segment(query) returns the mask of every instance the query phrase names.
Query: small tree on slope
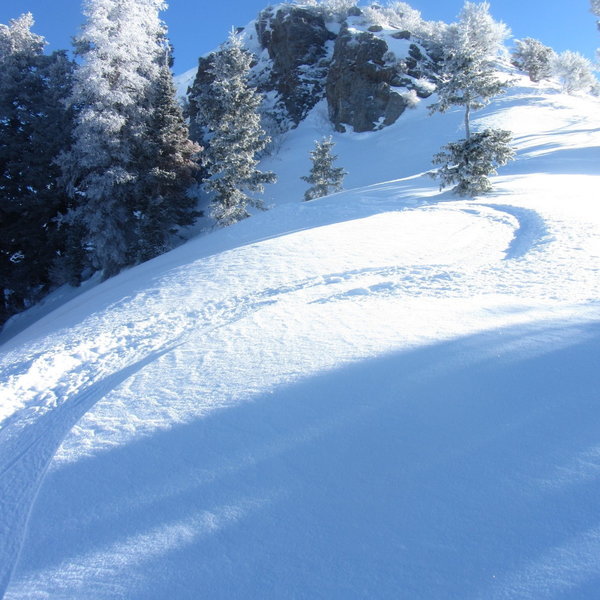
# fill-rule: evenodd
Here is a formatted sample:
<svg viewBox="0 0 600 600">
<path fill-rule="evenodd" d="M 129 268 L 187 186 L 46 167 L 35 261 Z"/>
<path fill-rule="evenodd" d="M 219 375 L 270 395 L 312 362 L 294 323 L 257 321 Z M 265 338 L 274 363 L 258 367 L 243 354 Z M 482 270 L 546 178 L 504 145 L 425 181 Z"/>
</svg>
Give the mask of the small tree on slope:
<svg viewBox="0 0 600 600">
<path fill-rule="evenodd" d="M 464 195 L 472 195 L 492 189 L 487 176 L 495 172 L 495 165 L 504 164 L 501 157 L 509 157 L 513 155 L 509 146 L 510 134 L 502 130 L 490 130 L 477 134 L 472 134 L 470 124 L 470 111 L 482 108 L 496 95 L 503 92 L 508 84 L 499 80 L 494 71 L 494 62 L 503 47 L 502 43 L 509 33 L 507 27 L 493 20 L 489 13 L 489 5 L 486 1 L 478 5 L 467 1 L 461 12 L 459 22 L 448 27 L 444 49 L 443 64 L 437 91 L 439 100 L 429 108 L 431 112 L 444 112 L 453 106 L 464 106 L 465 139 L 447 145 L 434 158 L 434 163 L 443 166 L 431 175 L 441 180 L 441 186 L 456 183 L 455 192 Z"/>
<path fill-rule="evenodd" d="M 525 38 L 522 40 L 515 40 L 515 48 L 512 54 L 512 64 L 529 75 L 530 80 L 537 83 L 543 79 L 548 78 L 551 74 L 551 64 L 554 53 L 550 47 L 544 45 L 538 40 L 531 38 Z"/>
<path fill-rule="evenodd" d="M 455 185 L 454 192 L 463 196 L 473 196 L 491 191 L 490 175 L 496 174 L 497 167 L 504 165 L 513 158 L 514 152 L 510 145 L 512 135 L 509 131 L 494 129 L 487 129 L 481 132 L 473 133 L 469 139 L 450 143 L 439 153 L 434 156 L 432 163 L 442 165 L 435 175 L 440 181 L 440 188 L 450 185 Z"/>
<path fill-rule="evenodd" d="M 211 102 L 198 102 L 199 113 L 197 117 L 199 124 L 207 133 L 208 146 L 203 155 L 203 161 L 208 177 L 203 186 L 212 196 L 211 214 L 220 226 L 231 225 L 249 216 L 248 206 L 264 209 L 263 200 L 247 193 L 261 194 L 264 190 L 264 183 L 275 183 L 276 177 L 273 172 L 262 172 L 256 168 L 258 162 L 257 155 L 265 148 L 269 141 L 262 128 L 258 110 L 262 97 L 248 84 L 251 56 L 243 47 L 239 36 L 232 32 L 227 43 L 215 54 L 211 69 L 214 79 L 206 91 L 211 97 Z"/>
<path fill-rule="evenodd" d="M 581 54 L 577 52 L 567 50 L 555 56 L 552 63 L 552 72 L 558 79 L 561 84 L 564 91 L 569 94 L 573 94 L 579 92 L 588 92 L 598 85 L 598 83 L 593 73 L 593 66 L 591 62 Z"/>
<path fill-rule="evenodd" d="M 484 107 L 495 96 L 503 92 L 508 84 L 499 80 L 494 71 L 494 62 L 503 47 L 502 42 L 510 32 L 504 24 L 495 22 L 489 13 L 489 5 L 486 1 L 478 5 L 471 2 L 466 2 L 459 16 L 459 22 L 449 26 L 445 34 L 442 66 L 436 91 L 439 100 L 429 107 L 430 112 L 445 112 L 453 106 L 464 106 L 465 110 L 464 118 L 466 138 L 470 137 L 470 112 Z"/>
<path fill-rule="evenodd" d="M 304 176 L 301 178 L 312 186 L 304 193 L 304 200 L 306 201 L 325 196 L 333 192 L 341 190 L 344 176 L 347 174 L 342 168 L 332 166 L 337 157 L 331 153 L 334 143 L 331 136 L 315 142 L 315 149 L 310 152 L 310 156 L 313 164 L 309 176 Z"/>
</svg>

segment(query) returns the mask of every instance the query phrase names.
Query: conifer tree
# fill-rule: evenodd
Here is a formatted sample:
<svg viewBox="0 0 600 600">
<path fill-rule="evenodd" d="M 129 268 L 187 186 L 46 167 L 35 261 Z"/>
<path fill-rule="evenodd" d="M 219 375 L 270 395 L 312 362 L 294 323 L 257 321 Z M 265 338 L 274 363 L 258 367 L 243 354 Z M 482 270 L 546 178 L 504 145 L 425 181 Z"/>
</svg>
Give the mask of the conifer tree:
<svg viewBox="0 0 600 600">
<path fill-rule="evenodd" d="M 206 120 L 214 120 L 218 114 L 216 111 L 219 107 L 214 106 L 214 98 L 212 94 L 212 87 L 214 80 L 214 76 L 212 75 L 215 52 L 198 58 L 198 69 L 193 84 L 188 88 L 185 109 L 185 115 L 189 120 L 189 125 L 190 139 L 198 143 L 203 147 L 208 148 L 208 138 L 210 134 Z"/>
<path fill-rule="evenodd" d="M 172 247 L 172 239 L 177 227 L 190 226 L 200 214 L 196 209 L 196 200 L 188 193 L 195 180 L 195 175 L 198 170 L 197 157 L 200 151 L 199 145 L 189 140 L 189 132 L 177 100 L 172 74 L 166 59 L 152 88 L 151 104 L 152 108 L 146 135 L 141 140 L 140 159 L 150 167 L 139 178 L 135 196 L 141 202 L 136 213 L 137 225 L 137 261 L 144 261 L 165 252 Z"/>
<path fill-rule="evenodd" d="M 538 40 L 531 38 L 525 38 L 522 40 L 515 40 L 515 48 L 512 54 L 512 64 L 529 75 L 530 80 L 537 83 L 551 75 L 551 64 L 554 53 L 550 47 L 544 45 Z"/>
<path fill-rule="evenodd" d="M 203 163 L 208 177 L 203 186 L 211 194 L 211 216 L 223 227 L 249 217 L 248 206 L 264 209 L 263 200 L 256 195 L 264 192 L 264 184 L 276 182 L 276 175 L 271 172 L 262 172 L 257 169 L 257 155 L 265 148 L 269 141 L 262 128 L 258 110 L 262 97 L 247 83 L 252 57 L 243 47 L 240 36 L 232 32 L 227 43 L 215 53 L 210 69 L 212 80 L 206 87 L 205 94 L 209 97 L 195 99 L 198 109 L 198 127 L 204 131 L 207 146 L 203 154 Z"/>
<path fill-rule="evenodd" d="M 79 107 L 72 150 L 62 157 L 61 163 L 76 206 L 69 216 L 69 221 L 83 232 L 82 244 L 92 269 L 101 270 L 104 278 L 114 275 L 124 267 L 169 248 L 169 236 L 175 225 L 189 224 L 194 216 L 192 203 L 182 190 L 190 181 L 194 168 L 190 162 L 197 149 L 187 141 L 186 129 L 176 106 L 173 87 L 168 80 L 170 73 L 164 66 L 168 50 L 165 27 L 158 13 L 167 6 L 162 0 L 86 0 L 84 6 L 87 19 L 77 43 L 83 61 L 76 73 L 72 103 Z"/>
<path fill-rule="evenodd" d="M 503 92 L 508 84 L 499 80 L 494 72 L 494 62 L 509 31 L 505 25 L 494 21 L 489 12 L 489 3 L 485 2 L 478 4 L 466 1 L 460 14 L 458 23 L 450 25 L 445 34 L 443 59 L 437 87 L 438 101 L 430 106 L 430 112 L 445 112 L 453 106 L 464 106 L 465 138 L 470 138 L 470 111 L 482 108 L 495 96 Z"/>
<path fill-rule="evenodd" d="M 491 191 L 492 187 L 488 177 L 497 173 L 497 167 L 504 165 L 513 158 L 514 152 L 510 145 L 512 135 L 509 131 L 497 129 L 487 129 L 481 132 L 473 133 L 468 140 L 461 140 L 447 144 L 442 151 L 436 154 L 433 159 L 433 164 L 442 165 L 435 175 L 440 181 L 440 188 L 450 185 L 455 185 L 453 191 L 462 196 L 473 196 Z"/>
<path fill-rule="evenodd" d="M 309 176 L 304 176 L 301 178 L 312 186 L 305 192 L 304 199 L 306 201 L 325 196 L 342 189 L 343 178 L 347 174 L 343 168 L 332 166 L 338 156 L 332 154 L 333 143 L 331 135 L 319 141 L 315 141 L 315 149 L 310 152 L 310 156 L 313 164 Z"/>
<path fill-rule="evenodd" d="M 76 71 L 72 103 L 80 107 L 74 133 L 74 143 L 71 151 L 62 157 L 62 164 L 73 196 L 78 202 L 71 220 L 80 222 L 85 230 L 84 244 L 88 252 L 92 268 L 103 271 L 104 277 L 112 276 L 132 261 L 131 250 L 134 244 L 136 198 L 132 194 L 139 170 L 135 153 L 137 138 L 143 135 L 149 109 L 147 100 L 151 81 L 157 76 L 155 41 L 161 32 L 158 11 L 163 3 L 159 0 L 149 3 L 133 0 L 84 0 L 84 15 L 88 18 L 77 41 L 83 62 Z"/>
<path fill-rule="evenodd" d="M 458 23 L 450 25 L 446 32 L 443 61 L 438 88 L 438 101 L 429 108 L 431 112 L 444 112 L 453 106 L 464 106 L 465 138 L 447 145 L 432 160 L 442 167 L 430 175 L 441 180 L 441 187 L 455 183 L 454 192 L 463 195 L 473 195 L 489 191 L 491 186 L 487 177 L 495 172 L 495 167 L 503 164 L 513 156 L 510 146 L 511 133 L 503 130 L 490 130 L 472 134 L 470 120 L 471 111 L 482 108 L 495 96 L 503 92 L 507 84 L 498 79 L 494 71 L 494 62 L 502 48 L 502 43 L 508 34 L 508 29 L 501 23 L 495 22 L 489 13 L 489 5 L 486 1 L 478 5 L 467 1 L 462 9 Z"/>
<path fill-rule="evenodd" d="M 0 323 L 12 314 L 21 310 L 40 298 L 49 289 L 51 265 L 54 259 L 65 247 L 65 231 L 57 227 L 59 214 L 66 210 L 67 198 L 64 188 L 59 183 L 60 170 L 54 162 L 57 155 L 66 148 L 70 141 L 71 113 L 63 104 L 70 91 L 73 64 L 63 51 L 44 56 L 45 40 L 31 31 L 34 22 L 31 14 L 25 14 L 6 25 L 0 25 L 0 273 L 2 292 L 0 306 Z"/>
</svg>

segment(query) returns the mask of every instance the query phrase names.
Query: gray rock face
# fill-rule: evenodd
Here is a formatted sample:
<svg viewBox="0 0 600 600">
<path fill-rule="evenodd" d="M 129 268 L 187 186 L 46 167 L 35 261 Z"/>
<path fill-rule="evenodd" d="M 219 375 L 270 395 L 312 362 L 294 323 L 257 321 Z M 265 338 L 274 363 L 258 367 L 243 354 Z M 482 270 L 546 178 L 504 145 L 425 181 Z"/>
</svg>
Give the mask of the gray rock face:
<svg viewBox="0 0 600 600">
<path fill-rule="evenodd" d="M 397 65 L 387 65 L 384 57 L 388 51 L 386 42 L 367 32 L 353 33 L 343 27 L 336 41 L 332 63 L 327 77 L 326 90 L 330 119 L 338 131 L 345 131 L 344 124 L 351 125 L 356 132 L 371 131 L 378 127 L 393 124 L 404 111 L 408 103 L 393 87 L 402 84 Z"/>
<path fill-rule="evenodd" d="M 390 53 L 386 39 L 411 40 L 410 31 L 382 32 L 381 26 L 371 27 L 371 31 L 358 31 L 343 24 L 337 36 L 328 28 L 321 11 L 315 8 L 285 4 L 263 10 L 256 21 L 256 33 L 264 54 L 258 58 L 250 78 L 260 92 L 270 94 L 269 103 L 265 105 L 265 119 L 275 124 L 275 129 L 284 131 L 299 124 L 319 101 L 326 97 L 330 119 L 338 131 L 345 131 L 348 126 L 358 132 L 371 131 L 394 123 L 410 104 L 408 92 L 414 90 L 420 98 L 428 96 L 427 86 L 419 85 L 419 80 L 430 78 L 436 67 L 435 48 L 427 48 L 424 43 L 415 41 L 409 44 L 406 56 L 395 56 Z M 190 132 L 194 139 L 202 138 L 193 116 L 198 112 L 193 97 L 211 82 L 212 55 L 200 58 L 197 76 L 189 95 Z"/>
<path fill-rule="evenodd" d="M 316 11 L 299 7 L 285 6 L 275 12 L 270 8 L 265 10 L 260 14 L 256 27 L 261 46 L 267 50 L 272 63 L 271 77 L 266 87 L 276 91 L 291 120 L 297 125 L 324 95 L 324 89 L 329 63 L 327 55 L 327 42 L 335 39 L 335 35 L 327 29 L 323 17 Z"/>
</svg>

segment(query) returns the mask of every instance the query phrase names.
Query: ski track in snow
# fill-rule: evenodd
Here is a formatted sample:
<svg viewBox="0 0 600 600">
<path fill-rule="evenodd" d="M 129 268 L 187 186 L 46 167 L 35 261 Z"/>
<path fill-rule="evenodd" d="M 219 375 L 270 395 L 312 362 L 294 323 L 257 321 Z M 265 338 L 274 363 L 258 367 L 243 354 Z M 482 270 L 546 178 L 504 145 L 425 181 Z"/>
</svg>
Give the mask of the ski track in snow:
<svg viewBox="0 0 600 600">
<path fill-rule="evenodd" d="M 497 177 L 497 192 L 485 199 L 459 200 L 437 193 L 420 177 L 361 187 L 293 209 L 280 209 L 289 221 L 322 214 L 322 226 L 288 228 L 285 235 L 256 233 L 248 244 L 177 264 L 183 249 L 148 264 L 124 274 L 57 310 L 50 317 L 6 343 L 0 362 L 0 594 L 7 586 L 27 529 L 30 512 L 45 476 L 139 439 L 251 400 L 290 382 L 393 351 L 503 328 L 555 320 L 574 323 L 600 319 L 600 212 L 591 208 L 589 198 L 597 188 L 598 175 L 556 174 L 537 177 L 520 173 L 521 164 L 543 159 L 556 148 L 546 141 L 549 134 L 520 137 L 521 162 L 515 163 L 514 173 Z M 279 490 L 273 489 L 264 497 L 246 496 L 236 503 L 199 511 L 186 521 L 176 521 L 38 571 L 22 564 L 6 598 L 128 597 L 127 577 L 129 568 L 201 538 L 205 533 L 237 523 L 245 515 L 277 501 Z M 560 560 L 576 546 L 591 558 L 598 547 L 598 529 L 583 534 L 505 579 L 502 590 L 489 591 L 485 598 L 538 597 L 530 582 L 548 567 L 560 574 Z M 570 115 L 564 139 L 575 148 L 590 131 Z M 566 469 L 570 474 L 597 467 L 597 454 L 588 454 Z M 299 442 L 293 437 L 264 451 L 270 457 Z M 259 459 L 246 456 L 223 469 L 234 473 L 240 464 Z M 517 106 L 511 114 L 527 123 L 530 112 Z M 590 558 L 581 568 L 584 575 L 597 572 Z M 84 307 L 92 296 L 98 308 L 89 315 Z M 441 308 L 449 313 L 447 321 L 438 317 Z M 406 314 L 416 314 L 414 327 Z M 321 436 L 321 428 L 305 435 Z M 491 111 L 487 121 L 500 118 Z M 577 580 L 577 572 L 563 575 Z"/>
<path fill-rule="evenodd" d="M 26 397 L 25 407 L 9 418 L 0 434 L 0 442 L 3 446 L 2 458 L 11 462 L 0 464 L 1 489 L 4 515 L 10 516 L 11 531 L 3 538 L 9 547 L 0 548 L 3 556 L 16 552 L 28 512 L 24 510 L 32 501 L 50 460 L 75 423 L 100 400 L 128 379 L 160 358 L 183 348 L 190 339 L 198 340 L 270 306 L 294 301 L 294 296 L 300 296 L 307 305 L 362 300 L 375 296 L 384 296 L 399 301 L 405 297 L 450 298 L 495 293 L 499 280 L 509 278 L 503 285 L 515 291 L 519 284 L 512 267 L 505 260 L 525 259 L 535 244 L 548 236 L 543 221 L 535 211 L 502 205 L 475 205 L 469 202 L 467 209 L 459 202 L 456 209 L 445 205 L 441 209 L 426 207 L 422 210 L 431 214 L 438 210 L 469 214 L 468 224 L 449 235 L 444 244 L 451 238 L 457 239 L 469 229 L 480 229 L 480 219 L 513 231 L 508 247 L 491 260 L 481 256 L 471 269 L 458 269 L 455 265 L 389 266 L 354 269 L 309 277 L 302 280 L 256 290 L 250 295 L 225 297 L 218 299 L 202 298 L 202 309 L 185 309 L 168 316 L 161 306 L 152 307 L 153 294 L 122 301 L 119 306 L 112 305 L 100 324 L 84 322 L 78 337 L 68 336 L 49 353 L 35 347 L 32 357 L 26 361 L 26 368 L 15 366 L 7 381 L 16 397 Z M 17 499 L 10 503 L 16 481 L 29 480 L 29 489 L 21 489 Z M 130 318 L 135 314 L 155 316 L 137 322 Z M 46 389 L 37 384 L 27 389 L 26 384 L 32 380 L 46 383 Z M 102 331 L 101 339 L 86 332 Z M 531 280 L 529 267 L 525 269 L 527 282 Z"/>
</svg>

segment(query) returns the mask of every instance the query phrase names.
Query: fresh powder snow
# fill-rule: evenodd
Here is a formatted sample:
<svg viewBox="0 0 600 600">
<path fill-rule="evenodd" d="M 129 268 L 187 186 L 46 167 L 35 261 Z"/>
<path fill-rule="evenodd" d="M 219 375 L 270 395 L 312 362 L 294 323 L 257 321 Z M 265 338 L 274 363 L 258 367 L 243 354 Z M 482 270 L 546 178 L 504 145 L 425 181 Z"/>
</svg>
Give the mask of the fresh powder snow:
<svg viewBox="0 0 600 600">
<path fill-rule="evenodd" d="M 314 140 L 331 133 L 320 104 L 302 124 L 279 141 L 280 151 L 261 165 L 280 176 L 265 197 L 271 209 L 225 229 L 199 235 L 168 254 L 72 293 L 61 290 L 34 311 L 14 317 L 2 333 L 0 423 L 0 593 L 7 599 L 372 599 L 579 599 L 596 597 L 600 586 L 600 148 L 599 99 L 563 95 L 552 83 L 532 84 L 520 77 L 514 87 L 475 116 L 474 127 L 499 127 L 513 131 L 517 158 L 493 178 L 494 193 L 465 201 L 439 189 L 427 173 L 433 153 L 460 134 L 462 110 L 428 116 L 424 100 L 394 125 L 374 133 L 333 133 L 338 165 L 348 171 L 344 192 L 302 203 Z"/>
</svg>

